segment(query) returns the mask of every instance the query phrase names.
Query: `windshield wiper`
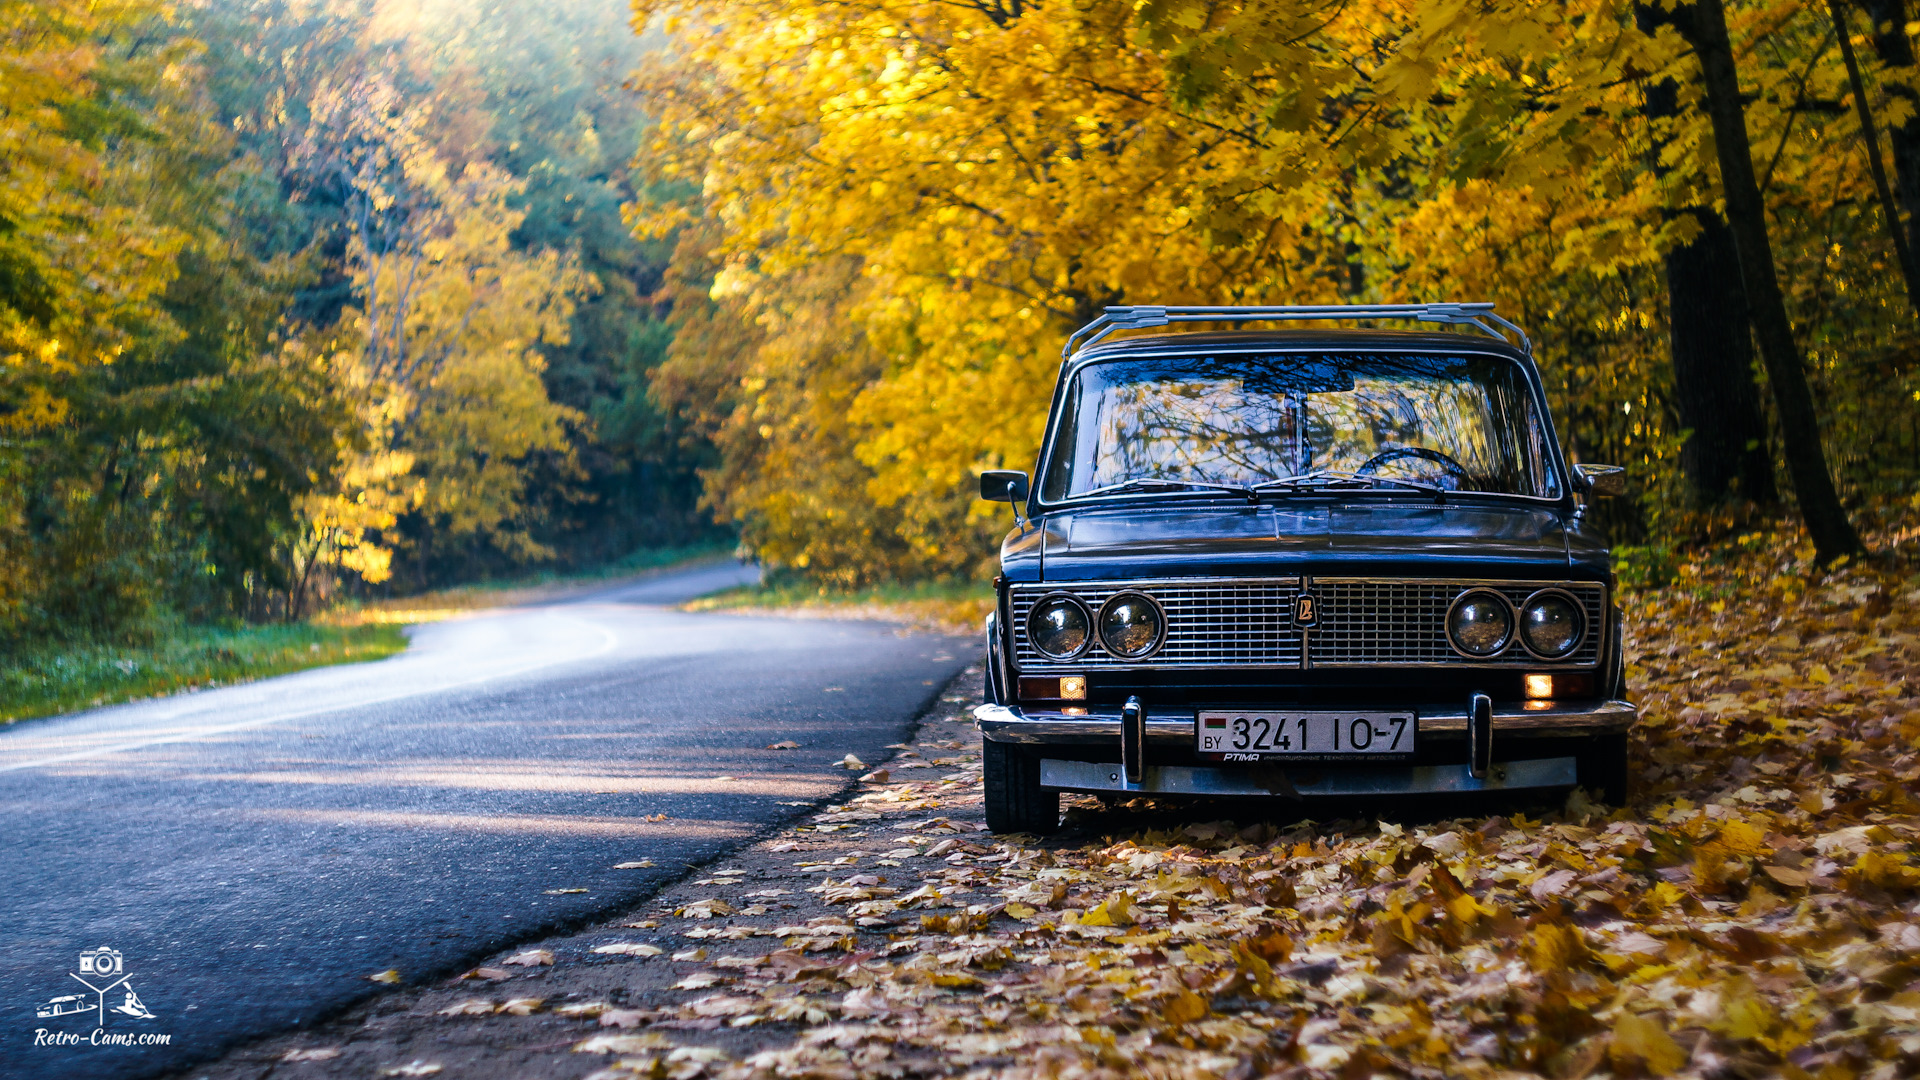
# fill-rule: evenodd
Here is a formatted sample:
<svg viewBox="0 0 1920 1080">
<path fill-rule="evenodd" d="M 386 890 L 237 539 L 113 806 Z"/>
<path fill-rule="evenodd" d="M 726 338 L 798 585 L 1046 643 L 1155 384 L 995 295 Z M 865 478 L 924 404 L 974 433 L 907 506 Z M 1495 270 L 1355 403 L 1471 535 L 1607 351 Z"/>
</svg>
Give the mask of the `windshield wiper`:
<svg viewBox="0 0 1920 1080">
<path fill-rule="evenodd" d="M 1259 492 L 1253 487 L 1229 485 L 1200 481 L 1178 480 L 1148 477 L 1138 477 L 1081 493 L 1076 497 L 1089 497 L 1134 489 L 1175 491 L 1186 490 L 1215 490 L 1243 496 L 1251 503 L 1259 502 Z"/>
<path fill-rule="evenodd" d="M 1364 475 L 1336 470 L 1319 470 L 1313 472 L 1267 481 L 1254 485 L 1251 490 L 1257 492 L 1282 488 L 1306 488 L 1312 481 L 1323 481 L 1324 487 L 1331 488 L 1337 483 L 1373 485 L 1392 484 L 1433 494 L 1437 502 L 1444 502 L 1448 491 L 1437 486 L 1403 479 L 1373 475 Z"/>
</svg>

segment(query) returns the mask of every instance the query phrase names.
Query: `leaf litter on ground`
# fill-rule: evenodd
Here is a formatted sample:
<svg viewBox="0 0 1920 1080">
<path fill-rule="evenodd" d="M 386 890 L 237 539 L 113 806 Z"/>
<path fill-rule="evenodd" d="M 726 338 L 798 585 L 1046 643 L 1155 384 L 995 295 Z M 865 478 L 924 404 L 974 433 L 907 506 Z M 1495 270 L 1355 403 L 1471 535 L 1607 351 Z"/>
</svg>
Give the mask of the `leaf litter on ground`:
<svg viewBox="0 0 1920 1080">
<path fill-rule="evenodd" d="M 747 895 L 740 909 L 690 883 L 609 925 L 656 928 L 672 966 L 599 946 L 600 971 L 628 984 L 520 1021 L 459 1014 L 436 1023 L 563 1023 L 631 1033 L 577 1036 L 562 1046 L 612 1058 L 593 1078 L 981 1077 L 1760 1076 L 1891 1079 L 1920 1073 L 1920 806 L 1920 697 L 1910 678 L 1920 659 L 1920 578 L 1876 564 L 1818 574 L 1808 552 L 1764 536 L 1736 553 L 1681 564 L 1674 584 L 1629 594 L 1629 682 L 1641 715 L 1634 736 L 1632 805 L 1609 809 L 1576 792 L 1561 803 L 1501 804 L 1493 817 L 1312 822 L 1281 806 L 1264 822 L 1213 821 L 1180 804 L 1101 810 L 1092 799 L 1070 799 L 1069 831 L 1052 839 L 984 835 L 976 738 L 948 738 L 977 695 L 946 694 L 915 745 L 945 772 L 912 781 L 898 759 L 850 798 L 763 845 L 758 881 L 789 886 Z M 546 980 L 570 971 L 570 959 L 517 977 Z"/>
<path fill-rule="evenodd" d="M 798 1023 L 793 1042 L 708 1067 L 708 1075 L 745 1078 L 842 1075 L 1203 1076 L 1793 1075 L 1887 1079 L 1920 1073 L 1920 823 L 1913 791 L 1920 774 L 1920 696 L 1908 677 L 1920 659 L 1920 580 L 1865 566 L 1823 575 L 1776 539 L 1738 557 L 1685 563 L 1675 584 L 1630 597 L 1630 682 L 1641 713 L 1633 744 L 1634 797 L 1629 808 L 1603 808 L 1578 791 L 1560 807 L 1417 824 L 1195 822 L 1064 848 L 1031 838 L 977 838 L 971 826 L 930 847 L 890 850 L 900 870 L 831 874 L 810 890 L 857 921 L 884 922 L 892 940 L 876 947 L 849 936 L 821 951 L 791 926 L 777 949 L 730 963 L 728 994 L 684 1004 L 673 1016 Z M 872 810 L 903 838 L 932 832 L 923 812 L 980 783 L 975 770 L 932 781 L 876 782 L 824 821 Z M 829 1022 L 793 1020 L 805 1008 Z"/>
</svg>

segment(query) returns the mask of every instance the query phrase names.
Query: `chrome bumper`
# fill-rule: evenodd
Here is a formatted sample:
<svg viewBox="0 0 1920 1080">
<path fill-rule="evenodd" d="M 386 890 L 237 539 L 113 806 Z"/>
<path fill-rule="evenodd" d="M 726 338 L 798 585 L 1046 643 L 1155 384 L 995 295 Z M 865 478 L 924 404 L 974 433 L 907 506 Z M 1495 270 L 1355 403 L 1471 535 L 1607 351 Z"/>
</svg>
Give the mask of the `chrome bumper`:
<svg viewBox="0 0 1920 1080">
<path fill-rule="evenodd" d="M 1121 732 L 1119 710 L 1089 710 L 1086 715 L 1071 715 L 1058 711 L 1023 710 L 1017 707 L 982 705 L 973 710 L 978 728 L 984 738 L 997 742 L 1037 745 L 1109 745 L 1118 748 Z M 1496 709 L 1491 727 L 1495 735 L 1523 735 L 1533 737 L 1572 737 L 1626 731 L 1637 717 L 1635 707 L 1627 701 L 1612 700 L 1576 705 L 1544 702 L 1542 708 Z M 1149 705 L 1146 732 L 1148 745 L 1177 745 L 1190 750 L 1194 745 L 1195 711 L 1154 713 Z M 1435 705 L 1416 709 L 1420 734 L 1466 734 L 1468 717 L 1463 703 L 1451 706 Z"/>
<path fill-rule="evenodd" d="M 1041 788 L 1079 792 L 1230 797 L 1243 796 L 1274 796 L 1296 798 L 1385 796 L 1570 787 L 1578 781 L 1575 757 L 1496 762 L 1484 778 L 1474 778 L 1466 765 L 1340 767 L 1326 770 L 1317 766 L 1255 769 L 1147 765 L 1140 783 L 1129 783 L 1119 765 L 1045 759 L 1040 762 Z"/>
</svg>

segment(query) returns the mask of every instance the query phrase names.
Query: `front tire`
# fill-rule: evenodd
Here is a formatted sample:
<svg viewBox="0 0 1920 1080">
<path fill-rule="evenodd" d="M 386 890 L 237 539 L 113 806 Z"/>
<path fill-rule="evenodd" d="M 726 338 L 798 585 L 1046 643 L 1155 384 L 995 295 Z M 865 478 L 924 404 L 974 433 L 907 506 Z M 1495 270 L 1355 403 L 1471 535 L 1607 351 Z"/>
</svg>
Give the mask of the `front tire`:
<svg viewBox="0 0 1920 1080">
<path fill-rule="evenodd" d="M 1040 783 L 1040 758 L 1025 747 L 989 741 L 982 744 L 985 816 L 989 829 L 996 834 L 1021 832 L 1044 834 L 1053 832 L 1059 825 L 1059 792 L 1043 790 Z"/>
</svg>

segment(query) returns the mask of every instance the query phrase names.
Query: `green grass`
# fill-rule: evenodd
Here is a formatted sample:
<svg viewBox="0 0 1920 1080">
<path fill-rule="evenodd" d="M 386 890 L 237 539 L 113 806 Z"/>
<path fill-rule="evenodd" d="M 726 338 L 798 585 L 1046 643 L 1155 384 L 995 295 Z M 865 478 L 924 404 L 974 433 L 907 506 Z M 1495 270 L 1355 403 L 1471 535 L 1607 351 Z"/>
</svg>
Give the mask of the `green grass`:
<svg viewBox="0 0 1920 1080">
<path fill-rule="evenodd" d="M 688 611 L 738 611 L 799 612 L 850 618 L 875 618 L 908 623 L 952 633 L 967 634 L 979 632 L 986 614 L 993 609 L 994 597 L 990 584 L 962 580 L 958 582 L 925 581 L 882 585 L 856 590 L 839 590 L 802 583 L 780 583 L 729 589 L 682 605 Z"/>
<path fill-rule="evenodd" d="M 644 550 L 585 572 L 544 571 L 510 579 L 478 583 L 418 596 L 340 605 L 307 622 L 291 624 L 216 626 L 179 624 L 161 628 L 149 645 L 69 644 L 0 656 L 0 723 L 273 676 L 314 667 L 381 659 L 406 649 L 403 625 L 434 621 L 464 612 L 539 600 L 595 584 L 725 557 L 735 546 L 730 541 Z"/>
<path fill-rule="evenodd" d="M 162 630 L 149 645 L 77 645 L 20 653 L 0 660 L 0 723 L 163 695 L 186 689 L 228 685 L 319 666 L 380 659 L 405 650 L 407 643 L 402 628 L 392 625 L 345 627 L 301 623 L 235 627 L 179 626 Z"/>
<path fill-rule="evenodd" d="M 726 558 L 736 549 L 732 540 L 679 547 L 644 549 L 612 563 L 581 571 L 541 571 L 518 577 L 479 582 L 413 595 L 383 599 L 345 602 L 315 617 L 317 622 L 332 626 L 347 626 L 381 624 L 414 624 L 436 621 L 469 611 L 551 600 L 575 591 L 588 590 L 597 584 Z"/>
</svg>

